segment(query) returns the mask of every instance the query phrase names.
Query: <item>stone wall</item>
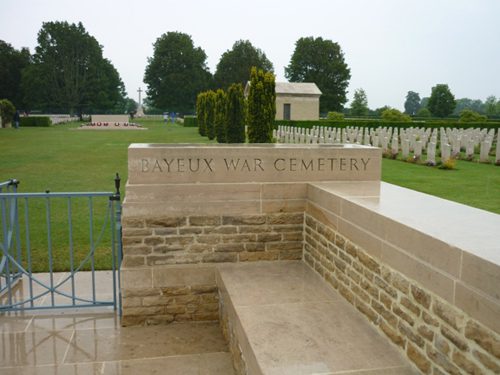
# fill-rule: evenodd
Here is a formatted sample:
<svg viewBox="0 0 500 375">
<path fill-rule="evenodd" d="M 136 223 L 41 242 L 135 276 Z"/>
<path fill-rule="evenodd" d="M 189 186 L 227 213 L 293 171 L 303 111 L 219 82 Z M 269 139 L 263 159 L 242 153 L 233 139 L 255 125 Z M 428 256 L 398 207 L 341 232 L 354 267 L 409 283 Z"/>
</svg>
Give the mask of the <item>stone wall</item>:
<svg viewBox="0 0 500 375">
<path fill-rule="evenodd" d="M 298 260 L 302 258 L 303 244 L 303 212 L 297 213 L 279 213 L 255 215 L 233 215 L 168 217 L 158 218 L 125 218 L 123 224 L 122 302 L 123 306 L 122 326 L 168 323 L 174 321 L 197 321 L 218 320 L 218 304 L 217 291 L 214 276 L 214 264 L 228 262 L 240 262 L 264 260 Z"/>
<path fill-rule="evenodd" d="M 336 289 L 403 352 L 423 374 L 477 374 L 500 373 L 500 336 L 494 332 L 410 278 L 379 261 L 356 243 L 333 228 L 327 221 L 305 214 L 305 236 L 304 261 Z"/>
<path fill-rule="evenodd" d="M 228 342 L 233 361 L 233 366 L 237 375 L 245 375 L 248 373 L 247 368 L 247 364 L 244 357 L 242 347 L 238 339 L 237 330 L 241 332 L 242 328 L 239 326 L 239 320 L 226 290 L 222 284 L 223 283 L 218 283 L 220 287 L 219 290 L 219 304 L 220 308 L 219 313 L 219 320 L 223 335 L 227 342 Z"/>
<path fill-rule="evenodd" d="M 122 302 L 123 311 L 121 322 L 122 326 L 167 324 L 172 322 L 195 321 L 218 321 L 218 294 L 215 279 L 215 271 L 213 266 L 197 265 L 188 266 L 180 265 L 162 266 L 153 268 L 135 267 L 122 270 L 121 274 Z"/>
<path fill-rule="evenodd" d="M 129 115 L 92 115 L 91 118 L 91 122 L 99 122 L 118 123 L 128 123 L 129 121 Z"/>
<path fill-rule="evenodd" d="M 128 268 L 132 267 L 151 266 L 174 264 L 213 263 L 264 260 L 296 260 L 302 258 L 303 238 L 303 212 L 291 213 L 262 214 L 258 215 L 165 217 L 161 218 L 126 218 L 123 224 L 123 266 Z"/>
<path fill-rule="evenodd" d="M 288 95 L 278 94 L 276 97 L 276 113 L 275 120 L 284 120 L 284 109 L 283 107 L 285 103 L 290 104 L 290 120 L 319 120 L 319 96 L 310 96 Z"/>
</svg>

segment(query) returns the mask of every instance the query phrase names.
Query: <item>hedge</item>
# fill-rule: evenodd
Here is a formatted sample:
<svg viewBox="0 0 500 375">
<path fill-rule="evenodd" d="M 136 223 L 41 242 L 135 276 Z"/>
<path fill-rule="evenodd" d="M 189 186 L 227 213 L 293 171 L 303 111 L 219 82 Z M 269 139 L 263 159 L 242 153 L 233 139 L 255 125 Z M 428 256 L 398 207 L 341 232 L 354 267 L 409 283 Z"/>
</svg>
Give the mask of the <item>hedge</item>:
<svg viewBox="0 0 500 375">
<path fill-rule="evenodd" d="M 476 122 L 462 123 L 457 120 L 453 121 L 423 121 L 403 122 L 393 121 L 371 120 L 346 120 L 342 121 L 322 120 L 309 120 L 305 121 L 283 120 L 276 120 L 273 127 L 276 128 L 280 125 L 286 126 L 307 128 L 311 128 L 315 126 L 333 127 L 337 128 L 356 127 L 366 127 L 370 128 L 385 127 L 389 127 L 408 128 L 412 127 L 429 128 L 444 128 L 448 127 L 453 128 L 467 128 L 500 129 L 500 122 Z"/>
<path fill-rule="evenodd" d="M 23 127 L 47 127 L 51 126 L 51 121 L 50 117 L 46 116 L 34 116 L 30 117 L 21 117 L 20 120 L 20 126 Z"/>
<path fill-rule="evenodd" d="M 198 123 L 197 116 L 184 116 L 184 127 L 197 127 L 198 125 Z"/>
</svg>

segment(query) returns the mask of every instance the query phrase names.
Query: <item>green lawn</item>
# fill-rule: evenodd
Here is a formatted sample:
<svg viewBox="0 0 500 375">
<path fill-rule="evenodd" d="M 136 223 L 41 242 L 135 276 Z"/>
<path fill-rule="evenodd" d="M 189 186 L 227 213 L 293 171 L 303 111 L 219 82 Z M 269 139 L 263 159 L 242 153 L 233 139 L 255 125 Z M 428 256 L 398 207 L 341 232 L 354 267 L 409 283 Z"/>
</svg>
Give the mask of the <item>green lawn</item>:
<svg viewBox="0 0 500 375">
<path fill-rule="evenodd" d="M 500 166 L 456 160 L 456 168 L 452 170 L 447 170 L 404 162 L 399 160 L 383 159 L 382 177 L 383 181 L 398 185 L 461 203 L 482 209 L 500 214 Z"/>
<path fill-rule="evenodd" d="M 114 191 L 114 173 L 119 172 L 122 178 L 122 192 L 127 178 L 127 148 L 130 143 L 207 143 L 207 139 L 199 136 L 196 128 L 185 128 L 178 125 L 164 124 L 160 121 L 138 120 L 149 130 L 135 131 L 107 131 L 103 130 L 81 131 L 74 130 L 79 124 L 75 123 L 44 128 L 0 129 L 0 147 L 1 153 L 0 182 L 14 177 L 21 181 L 19 191 L 25 192 L 58 191 Z M 383 180 L 392 183 L 494 212 L 500 213 L 500 167 L 458 160 L 456 170 L 443 170 L 395 160 L 383 159 Z M 53 200 L 51 211 L 51 235 L 54 242 L 54 270 L 65 270 L 69 268 L 68 249 L 67 200 Z M 30 203 L 30 226 L 34 270 L 47 270 L 47 241 L 45 201 Z M 88 252 L 89 214 L 88 200 L 75 200 L 72 218 L 77 257 L 80 261 Z M 109 233 L 105 233 L 105 238 L 96 251 L 96 269 L 109 268 L 110 261 L 109 246 Z M 96 199 L 93 216 L 95 233 L 99 233 L 108 201 L 104 199 Z M 24 203 L 20 202 L 20 210 L 24 213 Z M 26 236 L 23 230 L 21 238 Z"/>
</svg>

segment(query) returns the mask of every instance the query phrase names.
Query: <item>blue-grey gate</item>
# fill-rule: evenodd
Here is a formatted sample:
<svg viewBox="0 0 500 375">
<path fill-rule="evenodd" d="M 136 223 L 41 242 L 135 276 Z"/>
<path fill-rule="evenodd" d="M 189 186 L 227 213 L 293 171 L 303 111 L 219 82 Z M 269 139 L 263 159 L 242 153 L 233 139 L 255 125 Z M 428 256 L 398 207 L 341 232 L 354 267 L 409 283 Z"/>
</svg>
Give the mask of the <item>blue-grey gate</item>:
<svg viewBox="0 0 500 375">
<path fill-rule="evenodd" d="M 21 193 L 17 190 L 19 182 L 15 179 L 0 183 L 0 312 L 22 310 L 108 306 L 112 306 L 121 313 L 119 285 L 120 281 L 119 274 L 122 252 L 121 239 L 121 221 L 120 178 L 116 173 L 115 184 L 116 192 L 67 192 Z M 96 271 L 103 268 L 108 271 Z"/>
</svg>

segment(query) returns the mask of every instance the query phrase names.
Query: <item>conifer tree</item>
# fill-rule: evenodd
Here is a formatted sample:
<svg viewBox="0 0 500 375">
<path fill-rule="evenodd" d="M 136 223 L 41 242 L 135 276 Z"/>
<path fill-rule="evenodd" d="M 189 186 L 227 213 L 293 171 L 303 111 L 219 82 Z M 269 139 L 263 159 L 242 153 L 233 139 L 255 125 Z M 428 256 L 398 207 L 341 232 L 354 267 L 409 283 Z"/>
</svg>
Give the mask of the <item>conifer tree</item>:
<svg viewBox="0 0 500 375">
<path fill-rule="evenodd" d="M 196 98 L 196 114 L 198 121 L 198 133 L 204 138 L 207 134 L 207 127 L 205 123 L 205 117 L 206 109 L 205 102 L 206 96 L 206 92 L 200 92 Z"/>
<path fill-rule="evenodd" d="M 227 143 L 244 143 L 246 139 L 245 132 L 245 103 L 243 90 L 243 86 L 238 83 L 230 86 L 227 93 L 227 106 L 226 113 L 227 135 Z"/>
<path fill-rule="evenodd" d="M 272 127 L 274 122 L 276 109 L 275 108 L 275 79 L 272 73 L 266 73 L 262 70 L 258 70 L 252 67 L 248 100 L 248 113 L 247 118 L 249 143 L 272 143 Z"/>
<path fill-rule="evenodd" d="M 205 117 L 204 115 L 206 129 L 206 133 L 209 140 L 213 140 L 215 137 L 215 115 L 216 93 L 213 91 L 206 92 L 205 105 Z"/>
<path fill-rule="evenodd" d="M 226 112 L 226 108 L 227 96 L 223 89 L 218 89 L 216 92 L 215 115 L 215 126 L 216 138 L 219 143 L 227 143 L 227 133 Z"/>
</svg>

